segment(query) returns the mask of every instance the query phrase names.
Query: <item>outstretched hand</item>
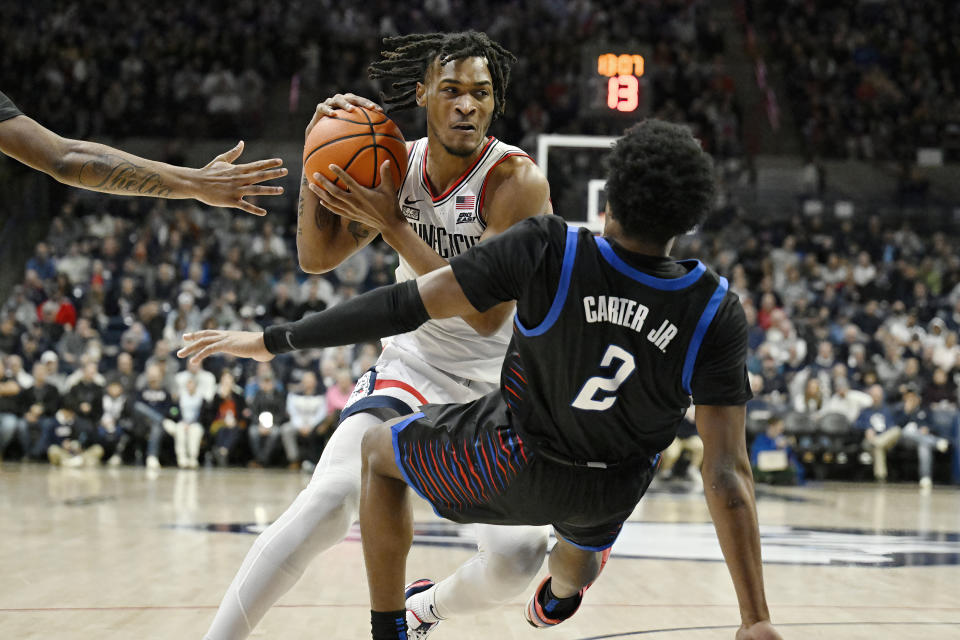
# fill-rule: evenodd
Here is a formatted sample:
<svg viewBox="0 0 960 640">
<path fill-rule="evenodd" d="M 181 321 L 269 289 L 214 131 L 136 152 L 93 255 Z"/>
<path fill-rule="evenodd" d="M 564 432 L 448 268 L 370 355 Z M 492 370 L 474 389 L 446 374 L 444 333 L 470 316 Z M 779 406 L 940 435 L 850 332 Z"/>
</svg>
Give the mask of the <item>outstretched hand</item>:
<svg viewBox="0 0 960 640">
<path fill-rule="evenodd" d="M 779 633 L 769 621 L 761 621 L 749 626 L 743 625 L 739 628 L 735 636 L 735 640 L 784 640 Z"/>
<path fill-rule="evenodd" d="M 248 196 L 275 196 L 283 193 L 283 187 L 259 185 L 259 183 L 287 175 L 287 169 L 281 167 L 283 160 L 276 158 L 243 164 L 233 164 L 241 154 L 245 144 L 241 141 L 233 148 L 217 156 L 203 168 L 194 170 L 189 179 L 189 191 L 193 197 L 200 201 L 213 206 L 238 208 L 255 215 L 262 216 L 266 214 L 266 210 L 243 199 Z"/>
<path fill-rule="evenodd" d="M 375 230 L 387 237 L 391 229 L 406 222 L 400 211 L 397 196 L 397 189 L 393 181 L 391 169 L 392 163 L 388 160 L 380 165 L 380 184 L 372 189 L 359 184 L 345 171 L 337 165 L 329 165 L 329 169 L 336 175 L 345 188 L 341 188 L 319 173 L 314 173 L 313 178 L 319 185 L 311 181 L 308 185 L 310 189 L 320 200 L 323 205 L 336 214 Z"/>
<path fill-rule="evenodd" d="M 196 332 L 184 334 L 183 338 L 186 345 L 177 352 L 179 358 L 191 358 L 191 362 L 199 364 L 208 357 L 218 353 L 224 353 L 243 358 L 251 358 L 260 362 L 272 360 L 275 356 L 267 350 L 264 341 L 264 334 L 260 332 L 228 331 L 217 330 L 204 330 Z"/>
</svg>

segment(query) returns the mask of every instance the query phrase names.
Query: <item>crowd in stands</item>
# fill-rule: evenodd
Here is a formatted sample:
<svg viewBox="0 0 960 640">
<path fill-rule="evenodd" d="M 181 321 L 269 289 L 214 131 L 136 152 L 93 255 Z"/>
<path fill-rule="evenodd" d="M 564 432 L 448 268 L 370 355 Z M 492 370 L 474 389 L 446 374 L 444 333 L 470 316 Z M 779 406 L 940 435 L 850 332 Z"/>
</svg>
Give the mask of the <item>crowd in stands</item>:
<svg viewBox="0 0 960 640">
<path fill-rule="evenodd" d="M 182 3 L 162 7 L 144 0 L 105 0 L 94 3 L 15 0 L 0 28 L 5 53 L 0 62 L 5 91 L 25 112 L 61 134 L 78 137 L 144 135 L 187 138 L 243 135 L 248 140 L 263 134 L 270 100 L 277 115 L 312 113 L 315 102 L 339 92 L 351 91 L 376 98 L 379 89 L 366 80 L 366 67 L 379 56 L 382 37 L 408 33 L 481 28 L 517 55 L 506 113 L 496 132 L 504 139 L 529 146 L 534 136 L 544 131 L 607 134 L 622 130 L 623 122 L 579 117 L 585 99 L 584 78 L 596 73 L 595 64 L 582 58 L 583 47 L 603 42 L 645 42 L 654 57 L 648 64 L 654 113 L 694 123 L 712 152 L 735 153 L 740 135 L 731 79 L 724 69 L 724 39 L 707 3 L 701 0 L 661 0 L 631 3 L 597 0 L 572 2 L 495 0 L 478 4 L 459 0 L 432 0 L 397 13 L 395 3 L 379 0 L 358 4 L 332 2 L 240 1 L 225 11 L 210 3 Z"/>
<path fill-rule="evenodd" d="M 377 359 L 378 345 L 297 352 L 260 364 L 217 355 L 198 367 L 175 358 L 183 332 L 206 328 L 256 329 L 316 311 L 391 280 L 397 257 L 384 243 L 375 243 L 327 275 L 310 277 L 298 270 L 291 231 L 274 227 L 272 221 L 164 201 L 68 200 L 26 266 L 24 279 L 0 308 L 0 451 L 66 465 L 134 463 L 194 467 L 199 464 L 310 467 L 318 458 L 356 379 Z M 891 476 L 901 479 L 911 474 L 927 487 L 956 450 L 960 371 L 960 258 L 954 250 L 960 238 L 943 230 L 915 230 L 910 223 L 873 218 L 840 220 L 796 217 L 780 222 L 752 219 L 729 207 L 704 229 L 681 240 L 674 254 L 702 258 L 726 276 L 743 304 L 749 328 L 749 373 L 755 397 L 747 407 L 756 465 L 769 467 L 770 459 L 799 472 L 825 462 L 859 466 L 881 480 L 888 478 L 888 452 L 898 463 Z M 664 456 L 667 469 L 685 452 L 695 465 L 703 453 L 690 418 L 678 441 Z"/>
<path fill-rule="evenodd" d="M 749 2 L 760 35 L 786 84 L 786 97 L 810 155 L 913 162 L 918 148 L 960 144 L 960 74 L 954 61 L 960 30 L 960 4 L 935 0 L 890 0 L 882 2 L 862 2 L 858 0 L 789 0 L 785 2 Z"/>
<path fill-rule="evenodd" d="M 197 467 L 207 457 L 212 464 L 285 465 L 308 468 L 316 462 L 358 377 L 377 360 L 379 345 L 296 353 L 259 364 L 226 357 L 212 357 L 201 367 L 175 358 L 184 332 L 207 328 L 258 329 L 278 321 L 293 320 L 391 280 L 397 257 L 385 244 L 376 243 L 329 274 L 307 278 L 298 268 L 292 233 L 274 227 L 271 222 L 188 205 L 168 206 L 165 201 L 69 200 L 26 265 L 24 279 L 0 308 L 0 456 L 16 447 L 24 457 L 65 465 L 141 463 L 153 468 L 175 464 L 183 468 Z M 93 210 L 90 203 L 104 203 L 108 210 Z"/>
<path fill-rule="evenodd" d="M 260 365 L 221 356 L 191 367 L 174 357 L 183 333 L 205 327 L 255 329 L 313 312 L 391 280 L 397 256 L 378 241 L 328 275 L 308 277 L 298 269 L 292 232 L 272 222 L 179 203 L 69 199 L 26 265 L 24 279 L 0 306 L 0 453 L 70 465 L 133 463 L 191 468 L 203 463 L 312 468 L 357 378 L 377 359 L 378 345 L 294 353 Z M 480 26 L 518 55 L 500 136 L 531 150 L 538 132 L 615 134 L 624 123 L 582 118 L 582 48 L 599 38 L 648 42 L 652 115 L 691 124 L 707 149 L 721 160 L 741 156 L 740 116 L 724 57 L 725 40 L 707 2 L 693 0 L 549 2 L 434 0 L 394 16 L 385 0 L 355 6 L 341 3 L 238 2 L 226 15 L 201 2 L 161 8 L 142 2 L 55 3 L 43 0 L 18 4 L 0 28 L 7 52 L 0 60 L 5 89 L 26 112 L 65 135 L 257 136 L 271 95 L 299 91 L 303 105 L 345 89 L 376 96 L 363 77 L 383 35 Z M 927 487 L 957 447 L 960 309 L 960 235 L 890 219 L 793 218 L 787 222 L 751 219 L 724 201 L 715 222 L 678 243 L 675 254 L 702 258 L 727 277 L 743 303 L 750 328 L 749 373 L 756 398 L 748 405 L 753 461 L 759 473 L 781 473 L 796 481 L 828 464 L 856 466 L 879 479 L 909 477 Z M 749 3 L 788 84 L 788 103 L 797 115 L 811 154 L 899 160 L 944 137 L 956 113 L 957 70 L 947 55 L 960 21 L 948 2 L 874 3 L 793 0 L 775 5 Z M 703 449 L 689 416 L 677 441 L 663 456 L 667 471 L 683 457 L 693 477 Z M 551 173 L 554 203 L 571 212 L 563 192 L 590 159 L 581 154 Z"/>
<path fill-rule="evenodd" d="M 754 457 L 755 464 L 761 450 L 783 449 L 780 461 L 784 466 L 819 463 L 865 463 L 878 481 L 888 478 L 887 455 L 892 448 L 905 452 L 897 460 L 914 461 L 922 487 L 931 485 L 937 459 L 950 466 L 946 453 L 956 450 L 960 372 L 960 258 L 954 249 L 960 240 L 955 230 L 914 229 L 908 221 L 883 220 L 875 216 L 853 219 L 793 218 L 786 221 L 755 220 L 735 214 L 717 229 L 685 237 L 674 253 L 702 258 L 729 278 L 731 290 L 740 295 L 749 327 L 749 373 L 755 397 L 748 405 L 748 423 L 759 442 Z"/>
</svg>

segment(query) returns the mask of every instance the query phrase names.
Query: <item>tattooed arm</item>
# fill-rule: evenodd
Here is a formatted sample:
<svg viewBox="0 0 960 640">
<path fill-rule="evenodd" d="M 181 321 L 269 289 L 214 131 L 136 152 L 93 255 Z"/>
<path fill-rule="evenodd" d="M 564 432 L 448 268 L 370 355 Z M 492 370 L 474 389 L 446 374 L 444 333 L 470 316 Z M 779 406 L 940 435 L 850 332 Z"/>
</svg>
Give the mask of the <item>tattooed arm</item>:
<svg viewBox="0 0 960 640">
<path fill-rule="evenodd" d="M 307 273 L 323 273 L 331 270 L 372 241 L 377 236 L 377 232 L 357 222 L 346 219 L 329 211 L 308 187 L 307 179 L 305 175 L 301 179 L 297 213 L 297 248 L 300 268 Z"/>
<path fill-rule="evenodd" d="M 121 195 L 179 199 L 193 198 L 214 206 L 235 207 L 256 215 L 264 215 L 267 211 L 243 199 L 247 196 L 276 195 L 282 194 L 283 188 L 258 184 L 286 175 L 287 170 L 279 167 L 283 162 L 278 158 L 238 165 L 232 164 L 242 152 L 243 143 L 216 157 L 204 167 L 198 169 L 175 166 L 145 159 L 99 143 L 63 138 L 28 117 L 20 115 L 0 122 L 0 151 L 68 185 L 99 192 Z"/>
</svg>

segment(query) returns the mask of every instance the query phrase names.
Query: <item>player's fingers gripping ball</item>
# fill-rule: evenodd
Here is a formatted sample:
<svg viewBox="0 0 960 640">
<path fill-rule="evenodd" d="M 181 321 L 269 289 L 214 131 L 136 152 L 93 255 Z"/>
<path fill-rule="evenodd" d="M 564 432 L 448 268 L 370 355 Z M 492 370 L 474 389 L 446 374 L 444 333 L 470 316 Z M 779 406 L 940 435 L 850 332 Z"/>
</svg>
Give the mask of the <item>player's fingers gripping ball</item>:
<svg viewBox="0 0 960 640">
<path fill-rule="evenodd" d="M 339 166 L 361 185 L 370 188 L 377 186 L 380 182 L 379 167 L 388 159 L 394 184 L 399 186 L 407 166 L 406 143 L 399 129 L 393 121 L 382 113 L 356 106 L 353 112 L 337 109 L 335 117 L 325 117 L 320 119 L 307 136 L 303 154 L 304 169 L 309 180 L 320 186 L 313 178 L 313 173 L 319 173 L 338 186 L 344 188 L 343 182 L 328 167 L 332 164 Z"/>
</svg>

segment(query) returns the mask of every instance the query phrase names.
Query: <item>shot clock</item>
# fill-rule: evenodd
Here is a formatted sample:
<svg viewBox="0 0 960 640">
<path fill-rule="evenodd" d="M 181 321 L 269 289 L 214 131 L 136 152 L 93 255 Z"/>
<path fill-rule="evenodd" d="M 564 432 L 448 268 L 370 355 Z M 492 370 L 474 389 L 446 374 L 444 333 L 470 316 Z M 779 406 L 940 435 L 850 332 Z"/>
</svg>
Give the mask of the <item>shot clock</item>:
<svg viewBox="0 0 960 640">
<path fill-rule="evenodd" d="M 594 115 L 627 116 L 637 118 L 643 117 L 647 114 L 650 103 L 650 85 L 647 75 L 647 53 L 638 47 L 611 47 L 592 47 L 583 55 L 582 72 L 585 79 L 583 102 L 589 112 Z"/>
</svg>

